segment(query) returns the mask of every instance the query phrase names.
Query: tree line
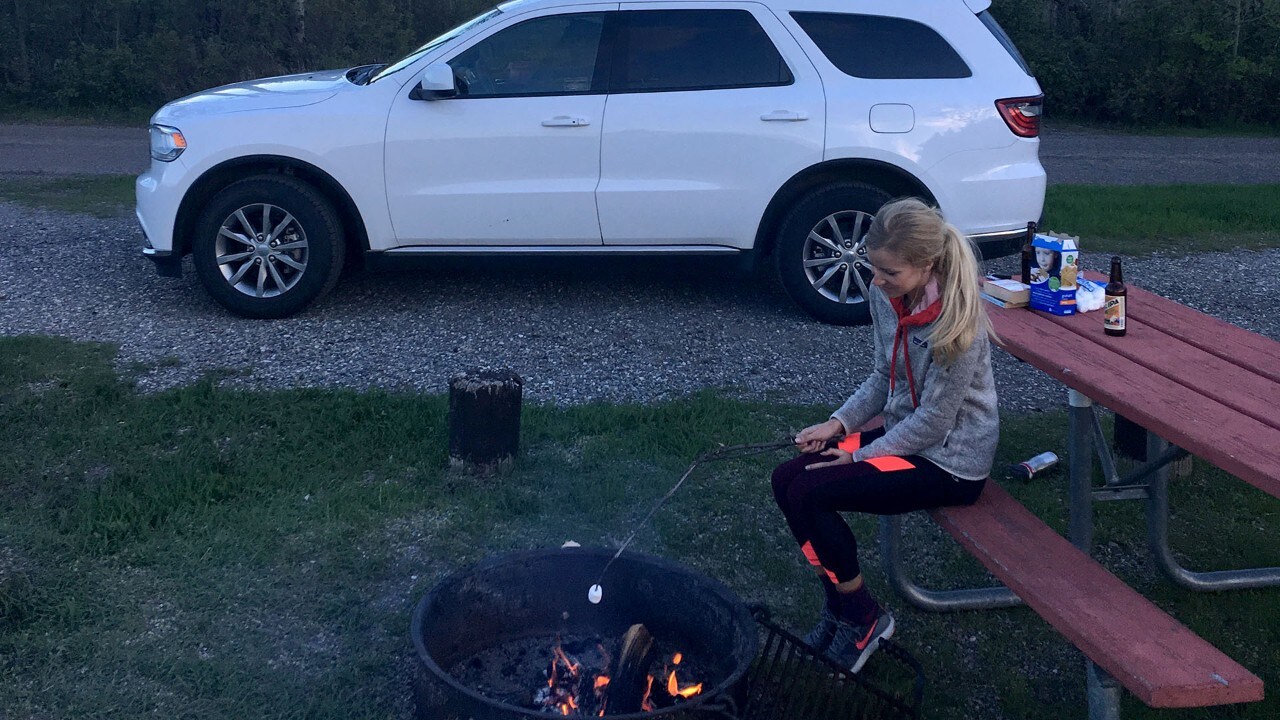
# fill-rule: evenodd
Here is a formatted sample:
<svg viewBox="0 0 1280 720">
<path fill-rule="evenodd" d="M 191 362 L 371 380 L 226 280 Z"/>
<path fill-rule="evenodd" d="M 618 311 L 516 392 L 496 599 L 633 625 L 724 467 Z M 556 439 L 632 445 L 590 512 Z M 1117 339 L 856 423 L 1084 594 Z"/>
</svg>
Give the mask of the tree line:
<svg viewBox="0 0 1280 720">
<path fill-rule="evenodd" d="M 0 103 L 50 113 L 144 113 L 185 94 L 229 82 L 286 73 L 394 60 L 419 44 L 491 6 L 495 0 L 81 0 L 0 0 Z M 1202 126 L 1229 124 L 1280 125 L 1280 0 L 997 0 L 991 10 L 1022 52 L 1046 92 L 1046 116 L 1052 119 L 1143 125 L 1163 124 Z"/>
</svg>

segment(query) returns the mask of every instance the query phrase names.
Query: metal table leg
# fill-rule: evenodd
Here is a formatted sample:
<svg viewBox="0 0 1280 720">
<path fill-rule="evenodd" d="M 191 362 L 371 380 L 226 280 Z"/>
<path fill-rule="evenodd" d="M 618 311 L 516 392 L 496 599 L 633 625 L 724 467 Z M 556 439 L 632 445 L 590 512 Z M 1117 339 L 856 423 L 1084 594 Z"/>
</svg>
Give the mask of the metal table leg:
<svg viewBox="0 0 1280 720">
<path fill-rule="evenodd" d="M 959 610 L 994 609 L 1021 605 L 1022 601 L 1010 590 L 1003 586 L 984 588 L 938 591 L 925 589 L 917 585 L 908 577 L 901 558 L 901 516 L 882 516 L 880 520 L 880 545 L 885 573 L 892 588 L 914 606 L 927 611 L 944 612 Z"/>
<path fill-rule="evenodd" d="M 1093 531 L 1092 480 L 1094 458 L 1092 441 L 1093 403 L 1088 397 L 1073 389 L 1068 389 L 1069 417 L 1069 538 L 1075 546 L 1086 553 L 1091 553 Z"/>
<path fill-rule="evenodd" d="M 1086 685 L 1089 720 L 1119 720 L 1120 714 L 1120 698 L 1122 691 L 1120 683 L 1090 660 L 1086 659 Z"/>
<path fill-rule="evenodd" d="M 1280 567 L 1201 572 L 1195 572 L 1184 567 L 1174 558 L 1168 543 L 1169 503 L 1168 487 L 1170 471 L 1167 465 L 1152 474 L 1149 479 L 1147 515 L 1148 543 L 1157 565 L 1176 584 L 1189 590 L 1206 591 L 1268 587 L 1280 585 Z M 1148 457 L 1155 457 L 1163 453 L 1168 447 L 1168 443 L 1149 431 L 1148 436 Z"/>
</svg>

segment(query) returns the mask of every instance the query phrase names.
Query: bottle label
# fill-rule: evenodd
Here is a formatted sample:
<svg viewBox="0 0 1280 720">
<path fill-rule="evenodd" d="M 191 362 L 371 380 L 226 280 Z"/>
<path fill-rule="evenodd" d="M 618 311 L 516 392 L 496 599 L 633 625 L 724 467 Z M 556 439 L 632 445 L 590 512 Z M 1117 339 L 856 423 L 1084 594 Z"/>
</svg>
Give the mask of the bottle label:
<svg viewBox="0 0 1280 720">
<path fill-rule="evenodd" d="M 1112 296 L 1108 295 L 1105 299 L 1103 310 L 1104 327 L 1108 329 L 1121 330 L 1125 330 L 1125 302 L 1126 298 L 1123 296 Z"/>
</svg>

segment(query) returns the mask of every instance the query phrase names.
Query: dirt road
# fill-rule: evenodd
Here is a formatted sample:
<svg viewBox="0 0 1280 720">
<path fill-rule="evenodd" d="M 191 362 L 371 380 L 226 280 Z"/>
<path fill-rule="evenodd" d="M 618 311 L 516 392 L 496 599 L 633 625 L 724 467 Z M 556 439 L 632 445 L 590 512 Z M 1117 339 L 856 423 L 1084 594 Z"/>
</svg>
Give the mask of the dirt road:
<svg viewBox="0 0 1280 720">
<path fill-rule="evenodd" d="M 1280 182 L 1280 138 L 1205 138 L 1127 135 L 1047 127 L 1043 134 L 1040 155 L 1051 184 L 1079 184 L 1262 183 Z M 0 175 L 139 174 L 148 164 L 146 130 L 139 128 L 0 124 Z"/>
</svg>

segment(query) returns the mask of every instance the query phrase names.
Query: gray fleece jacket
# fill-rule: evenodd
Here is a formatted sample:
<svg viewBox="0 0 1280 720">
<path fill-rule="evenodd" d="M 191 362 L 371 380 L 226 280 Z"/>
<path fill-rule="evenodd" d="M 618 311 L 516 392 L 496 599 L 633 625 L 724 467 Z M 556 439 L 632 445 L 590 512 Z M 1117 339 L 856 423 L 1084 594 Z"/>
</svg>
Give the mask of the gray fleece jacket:
<svg viewBox="0 0 1280 720">
<path fill-rule="evenodd" d="M 884 418 L 885 436 L 855 451 L 854 462 L 880 456 L 920 455 L 959 479 L 978 480 L 990 475 L 999 433 L 997 398 L 992 373 L 989 340 L 981 337 L 949 367 L 934 361 L 928 344 L 934 323 L 908 328 L 898 347 L 896 363 L 891 362 L 899 319 L 889 300 L 879 288 L 873 287 L 869 295 L 874 337 L 874 371 L 833 415 L 851 433 L 879 414 Z M 894 365 L 896 378 L 891 392 L 890 365 Z M 910 377 L 902 344 L 908 345 Z"/>
</svg>

